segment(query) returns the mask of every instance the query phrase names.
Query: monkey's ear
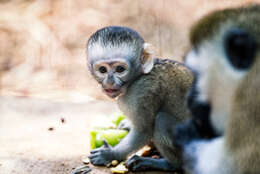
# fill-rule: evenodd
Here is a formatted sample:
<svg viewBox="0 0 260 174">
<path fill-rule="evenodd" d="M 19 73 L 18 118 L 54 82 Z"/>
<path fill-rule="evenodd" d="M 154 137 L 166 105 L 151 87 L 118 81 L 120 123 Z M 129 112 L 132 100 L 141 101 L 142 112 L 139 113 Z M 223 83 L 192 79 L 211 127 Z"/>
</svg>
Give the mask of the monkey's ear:
<svg viewBox="0 0 260 174">
<path fill-rule="evenodd" d="M 147 43 L 144 43 L 143 46 L 142 61 L 141 59 L 142 63 L 143 73 L 145 74 L 149 73 L 152 69 L 154 65 L 153 54 L 154 50 L 151 44 Z"/>
</svg>

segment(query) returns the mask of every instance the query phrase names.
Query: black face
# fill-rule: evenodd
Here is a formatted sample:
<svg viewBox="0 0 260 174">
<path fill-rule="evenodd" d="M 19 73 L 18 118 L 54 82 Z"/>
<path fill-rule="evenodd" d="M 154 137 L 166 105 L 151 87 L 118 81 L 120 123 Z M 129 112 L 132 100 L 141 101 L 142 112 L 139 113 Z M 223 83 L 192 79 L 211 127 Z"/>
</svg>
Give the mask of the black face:
<svg viewBox="0 0 260 174">
<path fill-rule="evenodd" d="M 232 65 L 234 67 L 239 70 L 245 70 L 249 68 L 253 63 L 255 58 L 257 48 L 257 44 L 253 36 L 252 36 L 247 32 L 243 29 L 235 28 L 230 31 L 226 34 L 224 42 L 225 50 L 227 56 L 229 61 Z"/>
</svg>

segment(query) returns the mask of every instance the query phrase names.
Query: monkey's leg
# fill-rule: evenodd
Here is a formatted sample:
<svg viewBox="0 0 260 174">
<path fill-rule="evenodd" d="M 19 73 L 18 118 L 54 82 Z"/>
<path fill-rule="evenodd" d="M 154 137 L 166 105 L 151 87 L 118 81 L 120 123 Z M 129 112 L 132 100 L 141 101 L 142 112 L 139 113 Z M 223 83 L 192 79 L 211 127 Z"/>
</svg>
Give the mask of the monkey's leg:
<svg viewBox="0 0 260 174">
<path fill-rule="evenodd" d="M 155 125 L 153 140 L 154 143 L 157 148 L 164 158 L 165 159 L 159 159 L 145 158 L 137 156 L 134 156 L 130 159 L 126 163 L 128 167 L 131 171 L 146 171 L 151 170 L 172 171 L 176 172 L 178 171 L 182 171 L 180 154 L 177 153 L 179 152 L 173 144 L 173 130 L 177 121 L 173 116 L 160 112 L 162 113 L 157 114 Z"/>
</svg>

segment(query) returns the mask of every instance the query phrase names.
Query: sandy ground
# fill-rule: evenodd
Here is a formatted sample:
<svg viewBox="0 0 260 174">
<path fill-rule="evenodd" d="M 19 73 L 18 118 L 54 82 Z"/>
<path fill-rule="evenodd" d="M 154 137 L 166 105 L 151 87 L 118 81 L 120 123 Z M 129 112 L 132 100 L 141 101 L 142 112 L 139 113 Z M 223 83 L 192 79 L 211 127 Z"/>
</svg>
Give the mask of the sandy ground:
<svg viewBox="0 0 260 174">
<path fill-rule="evenodd" d="M 47 100 L 34 99 L 32 98 L 18 97 L 2 96 L 0 99 L 0 155 L 0 174 L 64 174 L 71 173 L 72 169 L 80 165 L 82 156 L 89 154 L 89 136 L 90 124 L 98 115 L 111 114 L 117 110 L 116 104 L 109 101 L 103 101 L 93 100 L 86 103 L 51 102 Z M 109 169 L 98 167 L 99 168 L 92 167 L 92 173 L 102 173 L 100 174 L 110 173 Z M 65 123 L 62 123 L 61 119 L 65 119 Z M 48 130 L 53 127 L 52 131 Z M 149 172 L 152 173 L 159 173 L 157 172 Z"/>
</svg>

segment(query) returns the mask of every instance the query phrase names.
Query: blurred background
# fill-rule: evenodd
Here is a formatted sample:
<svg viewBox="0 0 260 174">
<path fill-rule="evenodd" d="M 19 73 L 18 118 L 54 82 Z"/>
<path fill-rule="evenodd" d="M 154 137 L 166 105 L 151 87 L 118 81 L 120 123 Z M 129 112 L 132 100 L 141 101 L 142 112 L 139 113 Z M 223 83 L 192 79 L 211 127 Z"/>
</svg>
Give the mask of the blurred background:
<svg viewBox="0 0 260 174">
<path fill-rule="evenodd" d="M 257 1 L 245 0 L 238 0 L 234 1 L 220 0 L 213 1 L 203 0 L 192 0 L 188 1 L 178 0 L 161 0 L 157 1 L 145 0 L 140 1 L 136 0 L 104 0 L 100 1 L 90 0 L 0 0 L 0 53 L 1 91 L 1 95 L 31 96 L 56 100 L 88 101 L 90 99 L 107 99 L 98 89 L 96 84 L 90 77 L 86 68 L 85 53 L 85 44 L 90 35 L 98 29 L 105 26 L 116 25 L 129 26 L 136 30 L 144 37 L 146 41 L 152 43 L 157 50 L 156 54 L 160 57 L 180 60 L 188 46 L 188 30 L 193 22 L 206 13 L 215 9 L 240 5 Z"/>
<path fill-rule="evenodd" d="M 115 103 L 102 94 L 97 84 L 90 76 L 86 66 L 85 45 L 90 35 L 104 26 L 119 25 L 131 27 L 140 33 L 146 41 L 154 45 L 157 57 L 174 59 L 181 61 L 185 51 L 189 48 L 188 33 L 190 26 L 202 16 L 213 10 L 244 5 L 253 2 L 260 2 L 260 0 L 155 0 L 59 0 L 0 0 L 0 148 L 0 174 L 8 174 L 12 173 L 23 174 L 34 174 L 43 173 L 58 174 L 69 173 L 75 167 L 81 163 L 80 156 L 89 152 L 88 136 L 90 122 L 98 115 L 107 114 L 118 111 Z"/>
</svg>

